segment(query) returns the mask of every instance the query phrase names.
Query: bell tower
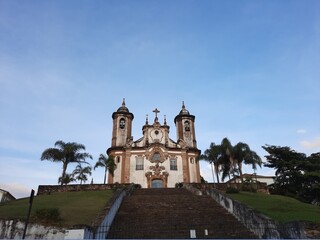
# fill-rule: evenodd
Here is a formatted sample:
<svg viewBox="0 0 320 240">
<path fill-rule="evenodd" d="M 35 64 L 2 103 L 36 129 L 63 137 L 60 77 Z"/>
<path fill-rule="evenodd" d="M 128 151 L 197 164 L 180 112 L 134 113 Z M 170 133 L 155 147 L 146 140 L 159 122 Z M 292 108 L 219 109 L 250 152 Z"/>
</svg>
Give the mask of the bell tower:
<svg viewBox="0 0 320 240">
<path fill-rule="evenodd" d="M 194 123 L 195 121 L 195 117 L 194 115 L 190 115 L 189 111 L 185 108 L 184 101 L 182 104 L 182 108 L 179 114 L 175 117 L 174 121 L 176 126 L 177 132 L 177 140 L 179 143 L 179 140 L 183 140 L 186 147 L 193 148 L 197 148 Z"/>
<path fill-rule="evenodd" d="M 112 114 L 113 121 L 112 142 L 111 147 L 124 147 L 128 140 L 132 138 L 132 121 L 134 117 L 135 116 L 131 113 L 130 113 L 128 109 L 125 105 L 125 99 L 123 99 L 122 106 L 118 108 L 118 110 Z"/>
</svg>

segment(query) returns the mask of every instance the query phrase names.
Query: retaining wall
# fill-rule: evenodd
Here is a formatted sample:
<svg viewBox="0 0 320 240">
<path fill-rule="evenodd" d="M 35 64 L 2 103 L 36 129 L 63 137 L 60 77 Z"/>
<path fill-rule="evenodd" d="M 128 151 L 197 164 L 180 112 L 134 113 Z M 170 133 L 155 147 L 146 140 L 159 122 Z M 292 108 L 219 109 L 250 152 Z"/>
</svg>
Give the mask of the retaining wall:
<svg viewBox="0 0 320 240">
<path fill-rule="evenodd" d="M 63 192 L 82 191 L 87 191 L 106 190 L 124 188 L 129 186 L 132 184 L 72 184 L 68 185 L 39 185 L 38 188 L 37 195 L 51 194 L 52 193 L 59 192 Z"/>
<path fill-rule="evenodd" d="M 224 194 L 215 189 L 211 189 L 201 190 L 196 188 L 190 184 L 185 184 L 184 187 L 196 194 L 203 194 L 203 192 L 208 195 L 209 195 L 217 202 L 236 217 L 237 219 L 260 238 L 273 239 L 305 239 L 306 235 L 305 230 L 303 224 L 297 221 L 284 224 L 280 224 L 264 215 L 237 201 L 230 198 Z"/>
<path fill-rule="evenodd" d="M 25 239 L 64 239 L 66 229 L 55 227 L 48 227 L 37 224 L 33 224 L 29 223 L 28 226 Z M 21 239 L 23 235 L 25 223 L 19 220 L 0 220 L 0 239 Z"/>
</svg>

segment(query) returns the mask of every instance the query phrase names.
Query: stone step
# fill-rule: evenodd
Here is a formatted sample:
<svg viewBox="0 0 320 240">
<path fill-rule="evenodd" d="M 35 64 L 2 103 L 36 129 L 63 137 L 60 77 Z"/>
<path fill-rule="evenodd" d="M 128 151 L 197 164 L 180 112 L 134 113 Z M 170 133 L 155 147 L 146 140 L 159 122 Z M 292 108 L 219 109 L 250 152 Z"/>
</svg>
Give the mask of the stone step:
<svg viewBox="0 0 320 240">
<path fill-rule="evenodd" d="M 129 196 L 125 198 L 118 212 L 110 229 L 108 238 L 190 238 L 190 230 L 195 230 L 197 238 L 255 238 L 255 236 L 248 230 L 232 215 L 208 196 L 200 196 L 194 195 L 185 189 L 137 189 Z"/>
</svg>

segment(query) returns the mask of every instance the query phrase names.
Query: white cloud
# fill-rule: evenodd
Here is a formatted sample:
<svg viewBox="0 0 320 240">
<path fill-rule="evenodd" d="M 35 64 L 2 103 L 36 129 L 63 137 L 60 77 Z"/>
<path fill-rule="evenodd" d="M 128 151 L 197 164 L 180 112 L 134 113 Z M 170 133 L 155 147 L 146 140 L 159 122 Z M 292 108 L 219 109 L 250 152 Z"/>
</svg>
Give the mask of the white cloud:
<svg viewBox="0 0 320 240">
<path fill-rule="evenodd" d="M 299 129 L 295 131 L 297 132 L 295 133 L 301 134 L 305 134 L 307 132 L 306 129 Z"/>
<path fill-rule="evenodd" d="M 316 149 L 320 150 L 320 137 L 315 138 L 314 140 L 310 141 L 304 140 L 300 142 L 300 144 L 303 148 L 310 149 Z"/>
</svg>

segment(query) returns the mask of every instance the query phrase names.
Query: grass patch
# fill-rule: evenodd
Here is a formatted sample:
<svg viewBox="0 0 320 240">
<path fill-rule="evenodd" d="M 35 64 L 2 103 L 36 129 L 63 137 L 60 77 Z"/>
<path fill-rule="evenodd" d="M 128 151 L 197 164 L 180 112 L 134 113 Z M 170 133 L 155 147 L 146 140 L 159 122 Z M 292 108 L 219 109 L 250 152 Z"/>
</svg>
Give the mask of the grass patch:
<svg viewBox="0 0 320 240">
<path fill-rule="evenodd" d="M 113 194 L 113 190 L 104 190 L 102 191 L 83 191 L 75 192 L 53 193 L 50 195 L 40 195 L 35 197 L 31 214 L 31 217 L 37 215 L 37 211 L 44 209 L 59 209 L 61 220 L 61 225 L 68 227 L 81 224 L 90 225 L 100 212 Z M 28 211 L 29 198 L 24 198 L 2 204 L 0 204 L 0 219 L 25 219 Z M 55 222 L 51 222 L 53 225 Z"/>
<path fill-rule="evenodd" d="M 309 221 L 317 223 L 320 223 L 320 207 L 315 206 L 310 204 L 303 203 L 293 198 L 288 197 L 280 195 L 269 195 L 261 193 L 240 192 L 239 194 L 231 194 L 227 196 L 243 203 L 260 212 L 273 219 L 283 223 L 297 220 L 298 221 Z"/>
</svg>

